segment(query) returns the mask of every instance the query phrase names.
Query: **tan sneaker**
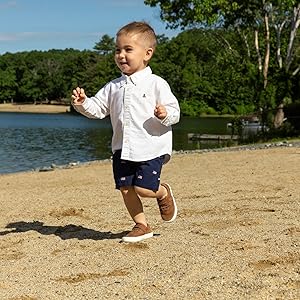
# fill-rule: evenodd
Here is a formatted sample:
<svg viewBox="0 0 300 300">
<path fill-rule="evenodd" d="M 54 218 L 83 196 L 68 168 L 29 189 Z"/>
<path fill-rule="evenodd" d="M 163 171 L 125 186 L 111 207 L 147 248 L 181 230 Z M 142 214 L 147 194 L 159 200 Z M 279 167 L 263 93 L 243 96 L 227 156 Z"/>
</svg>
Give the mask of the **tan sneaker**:
<svg viewBox="0 0 300 300">
<path fill-rule="evenodd" d="M 153 237 L 153 233 L 149 225 L 146 226 L 142 224 L 137 223 L 133 228 L 131 232 L 130 232 L 125 236 L 122 239 L 123 242 L 129 242 L 133 243 L 142 241 L 148 238 L 149 238 Z"/>
<path fill-rule="evenodd" d="M 177 208 L 174 196 L 173 195 L 170 185 L 166 183 L 164 183 L 160 184 L 166 188 L 168 193 L 166 197 L 162 199 L 157 199 L 158 204 L 160 211 L 162 219 L 166 222 L 171 222 L 175 220 L 177 215 Z"/>
</svg>

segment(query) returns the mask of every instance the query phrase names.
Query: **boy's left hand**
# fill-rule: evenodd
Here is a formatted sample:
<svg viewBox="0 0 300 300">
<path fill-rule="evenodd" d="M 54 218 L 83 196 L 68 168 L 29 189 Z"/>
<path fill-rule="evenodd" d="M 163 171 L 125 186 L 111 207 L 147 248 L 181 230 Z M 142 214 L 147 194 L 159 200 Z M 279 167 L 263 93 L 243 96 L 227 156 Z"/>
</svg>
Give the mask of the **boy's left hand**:
<svg viewBox="0 0 300 300">
<path fill-rule="evenodd" d="M 162 120 L 163 119 L 167 116 L 167 112 L 165 106 L 161 105 L 156 105 L 154 112 L 154 115 L 158 118 Z"/>
</svg>

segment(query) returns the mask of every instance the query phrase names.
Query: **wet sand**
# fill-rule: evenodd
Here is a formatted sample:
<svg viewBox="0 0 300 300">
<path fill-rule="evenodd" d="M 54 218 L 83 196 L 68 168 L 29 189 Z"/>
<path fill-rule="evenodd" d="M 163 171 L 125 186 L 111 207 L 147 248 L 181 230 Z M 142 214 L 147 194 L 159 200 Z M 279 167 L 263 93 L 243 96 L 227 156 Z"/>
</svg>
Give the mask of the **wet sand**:
<svg viewBox="0 0 300 300">
<path fill-rule="evenodd" d="M 170 184 L 177 199 L 179 213 L 175 223 L 167 224 L 162 222 L 155 200 L 147 199 L 143 201 L 148 220 L 154 231 L 156 237 L 136 244 L 120 243 L 120 239 L 133 225 L 125 209 L 119 193 L 114 188 L 110 161 L 98 162 L 46 172 L 33 172 L 1 175 L 0 213 L 0 299 L 18 300 L 103 299 L 266 299 L 300 299 L 300 148 L 293 147 L 240 151 L 176 154 L 163 170 L 162 179 Z"/>
</svg>

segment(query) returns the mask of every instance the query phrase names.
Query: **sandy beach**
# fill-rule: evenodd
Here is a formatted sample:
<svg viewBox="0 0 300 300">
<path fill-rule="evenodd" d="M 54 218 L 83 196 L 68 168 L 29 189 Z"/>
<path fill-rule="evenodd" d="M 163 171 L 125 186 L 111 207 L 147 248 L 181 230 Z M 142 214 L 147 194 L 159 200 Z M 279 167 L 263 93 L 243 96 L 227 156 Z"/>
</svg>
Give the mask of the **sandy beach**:
<svg viewBox="0 0 300 300">
<path fill-rule="evenodd" d="M 34 113 L 62 113 L 69 112 L 70 110 L 70 106 L 64 105 L 60 105 L 40 104 L 15 104 L 7 103 L 5 104 L 1 103 L 0 106 L 0 112 L 13 112 Z"/>
<path fill-rule="evenodd" d="M 168 224 L 162 222 L 155 200 L 145 199 L 144 203 L 148 221 L 154 230 L 155 236 L 151 239 L 135 244 L 120 243 L 120 238 L 133 226 L 119 194 L 114 188 L 110 161 L 97 162 L 46 172 L 33 172 L 2 175 L 0 199 L 0 300 L 116 299 L 266 299 L 300 299 L 300 147 L 279 147 L 268 149 L 181 154 L 174 155 L 163 171 L 162 180 L 170 184 L 176 197 L 179 209 L 178 217 L 174 223 Z"/>
</svg>

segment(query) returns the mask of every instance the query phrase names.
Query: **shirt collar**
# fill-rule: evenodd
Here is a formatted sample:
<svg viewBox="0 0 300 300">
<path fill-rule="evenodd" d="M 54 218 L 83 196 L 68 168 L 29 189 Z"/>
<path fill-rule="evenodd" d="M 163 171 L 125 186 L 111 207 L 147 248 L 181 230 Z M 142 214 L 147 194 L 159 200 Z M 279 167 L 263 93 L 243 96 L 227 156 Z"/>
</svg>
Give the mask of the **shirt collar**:
<svg viewBox="0 0 300 300">
<path fill-rule="evenodd" d="M 135 85 L 144 80 L 145 77 L 151 74 L 152 74 L 152 70 L 151 70 L 150 66 L 148 66 L 142 70 L 139 71 L 129 76 L 124 74 L 123 75 L 124 79 L 126 83 L 133 83 Z"/>
</svg>

